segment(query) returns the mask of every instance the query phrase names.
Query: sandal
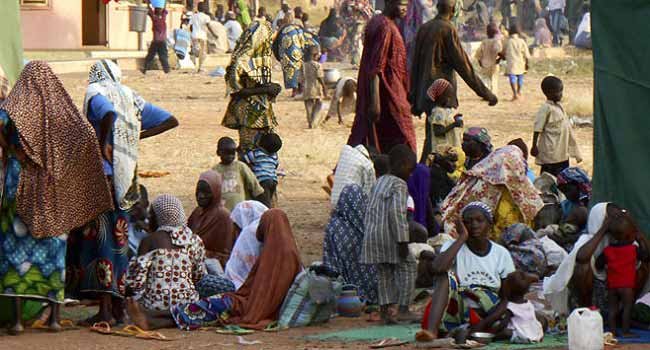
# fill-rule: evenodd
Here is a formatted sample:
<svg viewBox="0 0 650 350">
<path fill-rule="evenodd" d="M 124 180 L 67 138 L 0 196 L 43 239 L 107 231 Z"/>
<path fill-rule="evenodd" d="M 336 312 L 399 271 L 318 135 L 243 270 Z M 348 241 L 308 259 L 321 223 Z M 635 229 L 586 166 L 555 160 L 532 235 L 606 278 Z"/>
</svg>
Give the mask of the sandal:
<svg viewBox="0 0 650 350">
<path fill-rule="evenodd" d="M 221 328 L 217 328 L 216 333 L 220 334 L 229 335 L 246 335 L 254 333 L 254 331 L 252 330 L 248 330 L 235 325 L 227 325 Z"/>
<path fill-rule="evenodd" d="M 384 339 L 379 342 L 375 344 L 370 345 L 370 348 L 375 349 L 392 347 L 404 345 L 408 343 L 408 341 L 403 341 L 396 338 L 386 338 L 388 339 Z"/>
<path fill-rule="evenodd" d="M 109 323 L 105 321 L 101 321 L 92 325 L 92 327 L 90 327 L 90 331 L 106 335 L 114 334 Z"/>
<path fill-rule="evenodd" d="M 168 338 L 162 334 L 158 332 L 152 331 L 145 331 L 138 327 L 134 325 L 128 325 L 122 329 L 114 332 L 115 335 L 127 337 L 133 337 L 141 339 L 155 340 L 164 341 L 173 341 L 178 339 Z"/>
</svg>

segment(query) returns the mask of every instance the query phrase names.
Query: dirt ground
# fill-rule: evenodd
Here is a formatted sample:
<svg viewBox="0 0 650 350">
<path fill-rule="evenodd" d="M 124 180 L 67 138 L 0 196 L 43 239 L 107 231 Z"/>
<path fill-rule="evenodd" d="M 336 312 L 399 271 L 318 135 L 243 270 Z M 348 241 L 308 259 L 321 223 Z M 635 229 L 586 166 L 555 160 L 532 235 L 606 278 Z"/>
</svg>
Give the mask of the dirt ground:
<svg viewBox="0 0 650 350">
<path fill-rule="evenodd" d="M 194 190 L 199 174 L 217 163 L 216 142 L 221 136 L 230 136 L 236 139 L 237 132 L 223 128 L 220 124 L 227 104 L 223 79 L 188 73 L 174 72 L 167 76 L 152 71 L 145 76 L 137 72 L 125 72 L 124 82 L 137 91 L 146 99 L 172 112 L 180 120 L 180 126 L 172 132 L 141 142 L 139 171 L 165 171 L 171 174 L 161 178 L 143 179 L 152 200 L 157 194 L 170 193 L 181 198 L 188 214 L 195 206 Z M 308 130 L 302 102 L 290 99 L 284 91 L 274 106 L 280 124 L 279 133 L 283 139 L 284 145 L 280 153 L 281 165 L 286 174 L 279 187 L 279 206 L 288 213 L 305 265 L 321 258 L 323 231 L 328 219 L 330 208 L 328 199 L 321 186 L 336 163 L 341 146 L 346 142 L 353 116 L 348 116 L 343 127 L 331 121 L 320 129 Z M 153 342 L 92 334 L 85 330 L 65 332 L 55 336 L 34 331 L 17 338 L 0 333 L 0 349 L 167 349 L 242 348 L 233 336 L 217 335 L 213 332 L 184 333 L 176 330 L 164 330 L 164 334 L 183 339 L 172 343 Z M 492 136 L 494 145 L 498 147 L 519 136 L 530 143 L 534 114 L 544 100 L 538 84 L 545 73 L 534 73 L 527 76 L 523 102 L 509 102 L 509 90 L 505 76 L 500 79 L 499 105 L 490 108 L 461 83 L 459 98 L 461 102 L 460 111 L 464 114 L 466 126 L 482 126 L 487 128 Z M 368 324 L 363 320 L 338 319 L 322 327 L 291 330 L 277 334 L 259 333 L 246 337 L 247 340 L 261 340 L 263 344 L 249 347 L 265 349 L 366 349 L 368 344 L 351 344 L 308 342 L 298 338 L 305 334 Z M 574 73 L 564 76 L 566 98 L 591 95 L 593 83 L 591 75 Z M 75 74 L 62 76 L 65 85 L 77 104 L 81 105 L 86 85 L 86 74 Z M 583 166 L 590 171 L 592 166 L 592 129 L 578 129 L 577 133 L 585 160 Z M 424 135 L 423 120 L 415 119 L 418 141 L 422 142 Z M 343 75 L 356 76 L 356 71 L 346 69 Z M 275 72 L 274 79 L 280 81 L 281 73 Z"/>
</svg>

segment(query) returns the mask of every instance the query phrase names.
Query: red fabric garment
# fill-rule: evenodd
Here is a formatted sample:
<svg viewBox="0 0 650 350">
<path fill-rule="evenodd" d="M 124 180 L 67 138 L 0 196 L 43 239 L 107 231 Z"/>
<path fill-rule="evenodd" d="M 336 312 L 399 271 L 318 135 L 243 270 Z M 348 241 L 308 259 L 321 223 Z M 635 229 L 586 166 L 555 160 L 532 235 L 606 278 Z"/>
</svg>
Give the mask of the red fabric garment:
<svg viewBox="0 0 650 350">
<path fill-rule="evenodd" d="M 368 22 L 364 39 L 364 48 L 359 70 L 358 81 L 356 116 L 348 142 L 351 147 L 361 144 L 375 146 L 369 142 L 372 132 L 368 118 L 368 113 L 370 102 L 370 86 L 371 78 L 375 75 L 379 75 L 380 81 L 380 90 L 381 112 L 379 120 L 375 125 L 378 140 L 383 154 L 390 151 L 389 147 L 398 144 L 407 144 L 416 153 L 416 138 L 408 98 L 408 88 L 410 84 L 406 64 L 406 51 L 400 31 L 393 21 L 382 15 L 377 15 Z"/>
<path fill-rule="evenodd" d="M 609 289 L 622 288 L 635 288 L 636 279 L 637 247 L 633 244 L 627 244 L 629 245 L 617 246 L 609 246 L 604 249 L 607 267 L 607 283 Z"/>
</svg>

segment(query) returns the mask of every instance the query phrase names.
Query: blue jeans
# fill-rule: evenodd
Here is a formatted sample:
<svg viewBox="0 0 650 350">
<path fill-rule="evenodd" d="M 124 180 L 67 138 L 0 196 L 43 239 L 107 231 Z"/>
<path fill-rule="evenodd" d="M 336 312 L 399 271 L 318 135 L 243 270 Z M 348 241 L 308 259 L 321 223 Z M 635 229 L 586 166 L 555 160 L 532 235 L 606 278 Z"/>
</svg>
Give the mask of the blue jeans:
<svg viewBox="0 0 650 350">
<path fill-rule="evenodd" d="M 560 27 L 562 19 L 563 13 L 563 9 L 559 9 L 550 11 L 550 21 L 551 29 L 553 36 L 553 44 L 557 46 L 561 44 L 561 40 L 560 35 L 561 31 Z"/>
</svg>

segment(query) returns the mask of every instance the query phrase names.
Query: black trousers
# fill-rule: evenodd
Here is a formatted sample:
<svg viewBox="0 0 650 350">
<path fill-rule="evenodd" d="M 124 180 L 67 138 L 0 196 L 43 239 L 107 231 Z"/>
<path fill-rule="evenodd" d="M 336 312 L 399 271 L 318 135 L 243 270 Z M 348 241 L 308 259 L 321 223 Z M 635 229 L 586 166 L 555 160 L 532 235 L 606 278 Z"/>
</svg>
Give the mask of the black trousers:
<svg viewBox="0 0 650 350">
<path fill-rule="evenodd" d="M 545 164 L 541 166 L 541 170 L 540 174 L 544 172 L 546 172 L 553 175 L 553 176 L 557 176 L 559 173 L 570 166 L 569 160 L 567 160 L 562 162 L 549 164 Z"/>
<path fill-rule="evenodd" d="M 157 53 L 164 72 L 169 74 L 170 69 L 168 59 L 168 52 L 167 45 L 165 41 L 152 41 L 149 47 L 148 53 L 145 59 L 144 69 L 145 71 L 149 69 Z"/>
<path fill-rule="evenodd" d="M 261 187 L 264 189 L 264 193 L 258 197 L 259 201 L 269 208 L 273 208 L 273 199 L 275 195 L 277 186 L 277 182 L 271 180 L 267 180 L 260 183 Z"/>
</svg>

